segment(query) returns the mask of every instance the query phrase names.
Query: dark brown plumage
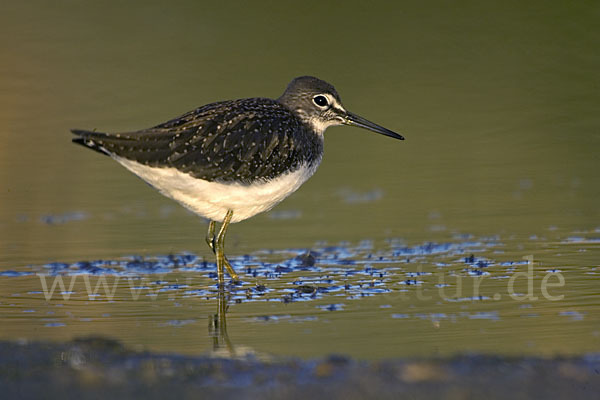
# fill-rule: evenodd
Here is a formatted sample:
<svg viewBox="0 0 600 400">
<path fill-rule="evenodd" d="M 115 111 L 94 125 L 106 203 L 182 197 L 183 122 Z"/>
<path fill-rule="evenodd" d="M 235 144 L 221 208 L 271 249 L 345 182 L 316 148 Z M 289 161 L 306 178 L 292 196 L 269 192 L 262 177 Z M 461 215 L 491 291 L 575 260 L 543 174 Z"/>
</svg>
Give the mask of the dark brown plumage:
<svg viewBox="0 0 600 400">
<path fill-rule="evenodd" d="M 72 141 L 109 155 L 120 157 L 153 167 L 173 167 L 194 177 L 208 181 L 249 183 L 259 180 L 269 180 L 298 168 L 303 164 L 311 164 L 320 158 L 323 150 L 323 140 L 310 127 L 279 102 L 265 98 L 251 98 L 208 104 L 174 119 L 151 128 L 134 132 L 111 134 L 81 130 L 72 130 L 77 137 Z"/>
</svg>

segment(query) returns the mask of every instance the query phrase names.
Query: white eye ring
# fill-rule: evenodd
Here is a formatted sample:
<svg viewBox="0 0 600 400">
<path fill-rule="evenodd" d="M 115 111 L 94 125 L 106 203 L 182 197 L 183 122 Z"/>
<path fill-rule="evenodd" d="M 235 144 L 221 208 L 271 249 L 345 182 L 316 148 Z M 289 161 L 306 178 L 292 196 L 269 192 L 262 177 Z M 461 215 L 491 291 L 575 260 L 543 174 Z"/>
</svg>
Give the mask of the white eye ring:
<svg viewBox="0 0 600 400">
<path fill-rule="evenodd" d="M 313 97 L 313 103 L 319 107 L 319 108 L 324 109 L 328 108 L 331 105 L 327 96 L 322 94 L 320 94 Z"/>
</svg>

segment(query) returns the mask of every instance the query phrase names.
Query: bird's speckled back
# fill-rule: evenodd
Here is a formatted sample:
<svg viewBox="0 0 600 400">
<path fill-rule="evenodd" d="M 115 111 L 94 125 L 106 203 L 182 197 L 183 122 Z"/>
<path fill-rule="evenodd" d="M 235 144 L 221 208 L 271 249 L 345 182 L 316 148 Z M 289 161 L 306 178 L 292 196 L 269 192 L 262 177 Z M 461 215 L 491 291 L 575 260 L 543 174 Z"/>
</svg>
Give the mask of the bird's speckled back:
<svg viewBox="0 0 600 400">
<path fill-rule="evenodd" d="M 312 165 L 321 161 L 324 140 L 290 110 L 278 101 L 265 98 L 250 98 L 208 104 L 155 127 L 131 133 L 109 134 L 93 132 L 77 132 L 85 144 L 103 152 L 154 167 L 172 167 L 206 181 L 249 183 L 257 181 L 267 181 L 307 164 Z"/>
</svg>

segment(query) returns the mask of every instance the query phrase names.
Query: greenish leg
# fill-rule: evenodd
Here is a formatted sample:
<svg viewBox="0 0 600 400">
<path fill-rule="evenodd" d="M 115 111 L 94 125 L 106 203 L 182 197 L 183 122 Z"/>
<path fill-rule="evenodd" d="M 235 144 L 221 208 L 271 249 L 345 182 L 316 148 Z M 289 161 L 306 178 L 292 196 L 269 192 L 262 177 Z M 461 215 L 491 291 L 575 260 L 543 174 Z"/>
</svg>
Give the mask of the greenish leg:
<svg viewBox="0 0 600 400">
<path fill-rule="evenodd" d="M 213 252 L 214 254 L 215 250 L 215 221 L 210 221 L 209 224 L 208 231 L 206 237 L 206 242 Z"/>
<path fill-rule="evenodd" d="M 217 254 L 217 239 L 215 235 L 215 231 L 216 221 L 210 221 L 206 238 L 206 242 L 211 249 L 216 256 Z M 232 267 L 226 256 L 223 254 L 223 264 L 227 271 L 234 281 L 239 281 L 239 278 Z M 232 216 L 234 212 L 230 211 Z M 224 242 L 223 244 L 223 251 L 224 253 Z M 223 242 L 224 240 L 224 232 L 223 234 Z M 221 231 L 224 229 L 221 227 Z M 229 220 L 232 218 L 230 216 Z M 220 231 L 219 235 L 221 235 Z"/>
<path fill-rule="evenodd" d="M 228 210 L 224 219 L 220 230 L 215 241 L 214 232 L 214 226 L 209 225 L 209 235 L 210 237 L 212 232 L 212 247 L 209 243 L 209 245 L 213 250 L 217 259 L 217 269 L 219 286 L 224 283 L 224 267 L 226 268 L 228 273 L 234 281 L 239 281 L 239 278 L 231 266 L 224 254 L 224 241 L 228 226 L 232 218 L 233 214 L 233 210 Z M 207 243 L 209 241 L 209 237 L 207 237 Z"/>
</svg>

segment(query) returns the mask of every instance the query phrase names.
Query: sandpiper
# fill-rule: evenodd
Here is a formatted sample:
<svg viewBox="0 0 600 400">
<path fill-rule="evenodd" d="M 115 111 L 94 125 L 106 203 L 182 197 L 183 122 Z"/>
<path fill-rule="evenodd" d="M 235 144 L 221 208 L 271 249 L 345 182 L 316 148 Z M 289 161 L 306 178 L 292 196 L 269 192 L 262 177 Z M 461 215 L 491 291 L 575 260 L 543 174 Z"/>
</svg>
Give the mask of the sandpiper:
<svg viewBox="0 0 600 400">
<path fill-rule="evenodd" d="M 299 188 L 316 170 L 322 159 L 324 134 L 328 127 L 342 124 L 360 127 L 403 141 L 402 136 L 348 111 L 343 106 L 336 90 L 332 85 L 314 77 L 304 76 L 293 79 L 279 99 L 251 98 L 218 102 L 205 105 L 176 118 L 148 129 L 124 133 L 105 133 L 75 129 L 71 132 L 76 135 L 74 142 L 109 156 L 158 190 L 162 194 L 178 202 L 188 209 L 210 221 L 206 241 L 216 256 L 219 286 L 223 286 L 225 268 L 235 283 L 240 279 L 224 254 L 225 237 L 229 223 L 238 222 L 270 209 Z M 223 223 L 215 236 L 215 222 Z"/>
</svg>

